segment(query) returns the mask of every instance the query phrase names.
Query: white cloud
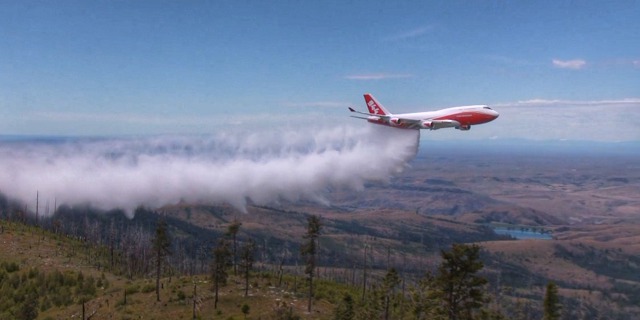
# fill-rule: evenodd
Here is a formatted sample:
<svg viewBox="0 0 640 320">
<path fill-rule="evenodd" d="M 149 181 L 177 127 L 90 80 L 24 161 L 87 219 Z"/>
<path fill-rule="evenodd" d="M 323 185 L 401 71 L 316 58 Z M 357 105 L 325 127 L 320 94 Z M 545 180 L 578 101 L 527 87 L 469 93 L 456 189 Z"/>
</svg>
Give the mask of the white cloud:
<svg viewBox="0 0 640 320">
<path fill-rule="evenodd" d="M 536 107 L 545 106 L 606 106 L 610 105 L 615 106 L 615 105 L 622 106 L 633 106 L 635 105 L 640 107 L 640 98 L 625 98 L 627 99 L 607 100 L 573 100 L 551 99 L 534 99 L 503 103 L 492 104 L 495 107 L 507 107 L 530 106 Z"/>
<path fill-rule="evenodd" d="M 483 125 L 483 129 L 501 138 L 516 138 L 534 140 L 558 140 L 613 141 L 640 141 L 640 98 L 626 98 L 628 99 L 596 100 L 535 99 L 512 102 L 492 104 L 491 107 L 500 113 L 500 117 L 491 123 Z"/>
<path fill-rule="evenodd" d="M 104 209 L 121 208 L 130 212 L 138 206 L 157 207 L 182 201 L 208 203 L 228 203 L 242 210 L 248 202 L 256 204 L 273 204 L 282 201 L 308 200 L 326 203 L 325 192 L 331 189 L 347 189 L 363 190 L 365 182 L 386 180 L 404 168 L 417 151 L 419 134 L 412 130 L 399 130 L 375 125 L 355 126 L 326 125 L 303 130 L 283 129 L 258 130 L 254 128 L 241 130 L 228 130 L 212 136 L 166 136 L 124 139 L 70 139 L 55 143 L 36 141 L 0 142 L 0 192 L 30 204 L 38 191 L 41 201 L 71 204 L 87 204 Z"/>
<path fill-rule="evenodd" d="M 585 67 L 587 63 L 585 60 L 581 59 L 567 60 L 563 60 L 553 59 L 552 62 L 555 67 L 563 69 L 570 69 L 577 70 L 581 69 Z"/>
<path fill-rule="evenodd" d="M 361 80 L 365 81 L 372 80 L 397 79 L 402 78 L 410 78 L 414 76 L 411 74 L 400 74 L 378 73 L 371 73 L 369 74 L 359 74 L 349 75 L 345 76 L 345 79 L 352 80 Z"/>
<path fill-rule="evenodd" d="M 395 41 L 415 38 L 419 37 L 433 30 L 433 27 L 429 26 L 422 26 L 424 27 L 419 27 L 408 31 L 391 36 L 384 39 L 386 41 Z"/>
</svg>

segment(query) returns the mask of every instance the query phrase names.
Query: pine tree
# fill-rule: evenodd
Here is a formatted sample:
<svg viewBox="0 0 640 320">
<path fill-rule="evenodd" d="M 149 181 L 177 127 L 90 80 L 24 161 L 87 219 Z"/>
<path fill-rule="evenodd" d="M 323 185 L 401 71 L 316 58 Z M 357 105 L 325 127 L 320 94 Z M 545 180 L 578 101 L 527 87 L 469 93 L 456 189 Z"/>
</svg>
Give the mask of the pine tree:
<svg viewBox="0 0 640 320">
<path fill-rule="evenodd" d="M 552 281 L 547 284 L 543 305 L 544 303 L 544 313 L 543 320 L 555 320 L 560 319 L 560 313 L 561 307 L 558 294 L 558 289 L 556 284 Z"/>
<path fill-rule="evenodd" d="M 389 319 L 389 309 L 392 297 L 394 293 L 395 289 L 400 283 L 400 279 L 397 272 L 396 272 L 395 268 L 391 268 L 384 277 L 382 287 L 383 292 L 384 296 L 384 310 L 385 314 L 384 319 L 387 320 Z"/>
<path fill-rule="evenodd" d="M 171 242 L 167 229 L 167 224 L 164 219 L 160 219 L 156 227 L 155 237 L 153 240 L 153 247 L 156 257 L 156 291 L 157 301 L 160 301 L 160 295 L 159 291 L 160 287 L 160 278 L 162 266 L 165 262 L 166 257 L 171 254 L 170 248 Z"/>
<path fill-rule="evenodd" d="M 334 320 L 353 320 L 355 315 L 354 308 L 354 302 L 353 298 L 349 293 L 345 293 L 342 299 L 336 307 L 334 311 Z"/>
<path fill-rule="evenodd" d="M 440 295 L 446 311 L 447 316 L 451 320 L 468 319 L 473 319 L 476 311 L 483 306 L 486 301 L 482 287 L 487 283 L 486 279 L 477 275 L 477 272 L 483 268 L 483 264 L 479 258 L 480 247 L 476 245 L 454 244 L 450 252 L 441 251 L 441 255 L 443 260 L 439 268 L 436 280 Z"/>
<path fill-rule="evenodd" d="M 384 298 L 382 290 L 380 286 L 373 284 L 370 289 L 366 295 L 364 300 L 361 301 L 358 307 L 355 317 L 356 320 L 360 320 L 381 319 L 383 315 L 384 308 L 383 304 Z"/>
<path fill-rule="evenodd" d="M 241 225 L 243 224 L 236 220 L 235 220 L 228 226 L 227 233 L 227 234 L 231 236 L 232 237 L 233 245 L 232 256 L 232 260 L 234 275 L 237 275 L 237 242 L 237 234 L 239 231 Z"/>
<path fill-rule="evenodd" d="M 38 298 L 39 298 L 38 294 L 35 290 L 31 290 L 25 297 L 23 303 L 18 309 L 18 311 L 16 315 L 18 319 L 23 319 L 27 320 L 36 319 L 38 316 L 38 308 L 39 302 Z"/>
<path fill-rule="evenodd" d="M 315 272 L 316 263 L 315 256 L 316 258 L 317 245 L 316 241 L 320 233 L 321 224 L 318 216 L 312 214 L 308 219 L 307 233 L 303 237 L 308 240 L 301 246 L 301 253 L 306 259 L 306 263 L 305 274 L 307 274 L 307 280 L 309 284 L 308 312 L 311 312 L 313 293 L 313 280 Z"/>
<path fill-rule="evenodd" d="M 240 263 L 241 271 L 245 280 L 245 291 L 244 296 L 248 297 L 249 281 L 250 272 L 254 262 L 255 245 L 254 241 L 250 239 L 242 246 L 241 251 L 241 259 Z"/>
<path fill-rule="evenodd" d="M 214 301 L 214 309 L 217 309 L 218 299 L 219 301 L 219 295 L 218 295 L 220 287 L 226 285 L 228 275 L 226 270 L 230 263 L 230 257 L 231 253 L 229 249 L 229 243 L 224 239 L 220 239 L 217 246 L 214 249 L 214 261 L 212 265 L 212 280 L 213 280 L 215 296 Z"/>
<path fill-rule="evenodd" d="M 244 317 L 244 319 L 247 319 L 247 315 L 249 314 L 250 310 L 250 306 L 247 304 L 243 304 L 241 308 L 241 312 L 243 313 Z"/>
<path fill-rule="evenodd" d="M 411 293 L 410 296 L 412 308 L 412 314 L 416 320 L 438 320 L 445 319 L 444 313 L 442 310 L 442 305 L 440 302 L 440 295 L 438 290 L 435 276 L 431 272 L 427 272 L 416 284 L 415 286 L 410 289 Z"/>
</svg>

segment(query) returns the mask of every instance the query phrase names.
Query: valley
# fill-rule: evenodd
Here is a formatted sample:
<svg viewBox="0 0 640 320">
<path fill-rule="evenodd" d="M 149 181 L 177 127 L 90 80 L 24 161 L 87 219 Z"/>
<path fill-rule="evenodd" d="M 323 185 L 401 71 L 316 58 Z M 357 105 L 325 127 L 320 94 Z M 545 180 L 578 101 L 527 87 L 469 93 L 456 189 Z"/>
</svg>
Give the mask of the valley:
<svg viewBox="0 0 640 320">
<path fill-rule="evenodd" d="M 531 149 L 514 151 L 500 146 L 471 146 L 458 150 L 442 143 L 426 146 L 423 140 L 422 151 L 401 173 L 384 181 L 368 183 L 364 189 L 356 191 L 339 188 L 326 190 L 320 203 L 305 201 L 282 201 L 266 205 L 248 204 L 245 212 L 227 204 L 206 204 L 180 203 L 156 209 L 139 208 L 131 220 L 120 211 L 100 212 L 89 207 L 60 205 L 53 217 L 41 220 L 40 225 L 104 245 L 113 245 L 125 256 L 144 249 L 144 245 L 129 236 L 132 230 L 148 240 L 154 224 L 162 217 L 171 227 L 174 254 L 168 259 L 175 271 L 181 274 L 195 275 L 207 273 L 210 249 L 233 221 L 241 222 L 238 241 L 253 239 L 257 244 L 257 268 L 275 274 L 281 265 L 291 275 L 302 276 L 304 265 L 299 254 L 307 217 L 317 215 L 321 218 L 322 230 L 319 242 L 318 278 L 359 287 L 365 269 L 370 269 L 370 282 L 381 281 L 385 269 L 396 268 L 408 286 L 427 272 L 434 272 L 440 262 L 440 250 L 447 250 L 455 243 L 475 243 L 480 245 L 492 306 L 508 315 L 524 313 L 533 318 L 540 316 L 544 286 L 551 280 L 559 285 L 566 319 L 599 317 L 609 319 L 625 319 L 628 315 L 640 312 L 640 191 L 640 171 L 634 154 L 610 152 L 603 154 L 565 151 L 554 153 L 538 145 Z M 543 231 L 552 239 L 517 240 L 494 232 L 495 227 Z M 5 198 L 3 216 L 9 220 L 16 219 L 15 207 Z"/>
</svg>

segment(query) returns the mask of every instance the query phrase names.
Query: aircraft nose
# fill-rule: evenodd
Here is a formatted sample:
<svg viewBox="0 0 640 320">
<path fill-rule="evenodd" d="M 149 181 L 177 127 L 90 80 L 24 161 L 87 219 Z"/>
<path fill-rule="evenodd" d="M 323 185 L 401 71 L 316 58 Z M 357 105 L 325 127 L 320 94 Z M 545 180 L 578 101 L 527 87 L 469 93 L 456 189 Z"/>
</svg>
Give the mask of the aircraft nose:
<svg viewBox="0 0 640 320">
<path fill-rule="evenodd" d="M 491 121 L 499 117 L 499 113 L 490 107 L 486 105 L 482 106 L 482 113 L 489 118 L 488 121 Z"/>
<path fill-rule="evenodd" d="M 496 111 L 492 109 L 488 108 L 487 107 L 484 111 L 486 112 L 484 113 L 491 117 L 491 121 L 501 115 Z"/>
</svg>

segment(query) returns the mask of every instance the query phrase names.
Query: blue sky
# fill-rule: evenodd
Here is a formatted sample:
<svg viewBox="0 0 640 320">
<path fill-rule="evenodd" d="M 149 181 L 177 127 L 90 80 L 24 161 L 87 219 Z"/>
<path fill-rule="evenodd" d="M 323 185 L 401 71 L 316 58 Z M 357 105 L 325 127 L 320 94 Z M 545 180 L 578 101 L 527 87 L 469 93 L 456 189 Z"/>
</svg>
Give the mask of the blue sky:
<svg viewBox="0 0 640 320">
<path fill-rule="evenodd" d="M 232 125 L 277 125 L 281 123 L 352 123 L 346 112 L 347 105 L 363 108 L 362 93 L 371 92 L 393 112 L 411 112 L 465 104 L 489 104 L 501 112 L 501 118 L 470 133 L 476 138 L 589 139 L 613 141 L 640 140 L 640 1 L 209 1 L 4 1 L 0 10 L 0 134 L 37 135 L 102 135 L 180 133 L 206 133 Z M 460 132 L 448 130 L 433 137 L 460 136 Z"/>
</svg>

